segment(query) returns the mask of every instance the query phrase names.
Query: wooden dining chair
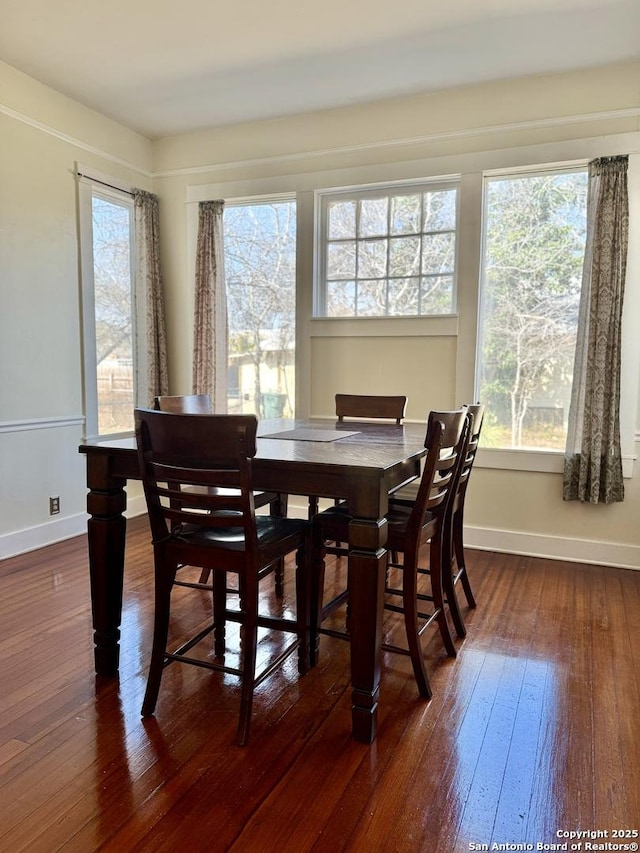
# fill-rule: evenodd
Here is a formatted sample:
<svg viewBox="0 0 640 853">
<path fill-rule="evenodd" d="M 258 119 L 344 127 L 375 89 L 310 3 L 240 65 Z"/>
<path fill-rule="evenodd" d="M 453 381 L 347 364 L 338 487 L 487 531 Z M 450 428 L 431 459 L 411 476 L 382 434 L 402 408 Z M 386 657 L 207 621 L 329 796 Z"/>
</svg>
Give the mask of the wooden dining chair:
<svg viewBox="0 0 640 853">
<path fill-rule="evenodd" d="M 297 649 L 299 673 L 305 673 L 308 667 L 310 526 L 307 521 L 270 515 L 256 516 L 252 484 L 252 460 L 256 452 L 257 419 L 252 415 L 183 415 L 136 408 L 135 417 L 138 456 L 153 539 L 155 571 L 155 607 L 153 648 L 142 713 L 145 717 L 154 713 L 164 668 L 175 660 L 241 677 L 241 701 L 237 740 L 243 746 L 249 735 L 254 687 L 270 674 L 287 656 Z M 213 572 L 213 619 L 206 627 L 177 648 L 168 650 L 171 593 L 178 571 L 185 565 L 207 568 Z M 265 569 L 295 550 L 296 554 L 296 619 L 262 615 L 258 611 L 259 578 Z M 256 676 L 257 631 L 259 626 L 295 634 L 295 638 L 260 674 Z M 226 620 L 241 623 L 241 664 L 237 669 L 224 664 Z M 237 575 L 240 600 L 239 611 L 228 608 L 225 592 L 228 572 Z M 200 658 L 188 653 L 213 631 L 215 660 L 207 654 Z"/>
<path fill-rule="evenodd" d="M 460 581 L 469 608 L 475 608 L 476 604 L 466 567 L 463 536 L 465 500 L 471 473 L 477 453 L 484 415 L 484 406 L 478 403 L 465 406 L 471 418 L 469 440 L 459 479 L 459 483 L 450 514 L 451 531 L 445 540 L 450 556 L 449 562 L 450 571 L 444 570 L 443 582 L 445 594 L 456 632 L 459 637 L 466 637 L 466 629 L 455 591 L 456 586 Z"/>
<path fill-rule="evenodd" d="M 468 441 L 470 418 L 463 408 L 455 411 L 431 412 L 428 419 L 425 447 L 427 451 L 426 460 L 415 500 L 411 505 L 399 504 L 390 506 L 387 516 L 388 531 L 387 546 L 389 553 L 403 554 L 402 562 L 390 561 L 385 593 L 385 609 L 403 614 L 407 647 L 383 643 L 384 650 L 410 656 L 419 694 L 430 699 L 431 691 L 421 646 L 421 636 L 430 625 L 437 623 L 447 655 L 456 657 L 456 649 L 449 630 L 443 596 L 443 560 L 447 558 L 444 544 L 452 498 L 456 492 Z M 314 517 L 314 553 L 311 588 L 312 660 L 316 659 L 319 634 L 349 638 L 347 617 L 347 632 L 322 628 L 322 623 L 335 608 L 333 599 L 326 605 L 323 600 L 324 580 L 324 541 L 338 538 L 347 540 L 350 516 L 338 507 L 331 507 Z M 425 544 L 429 545 L 430 563 L 430 592 L 423 591 L 423 574 L 420 570 L 420 549 Z M 396 572 L 402 581 L 399 587 L 393 586 Z M 427 612 L 424 608 L 426 601 L 431 606 Z"/>
<path fill-rule="evenodd" d="M 207 394 L 192 394 L 190 395 L 165 395 L 155 397 L 154 406 L 156 410 L 177 414 L 213 414 L 211 396 Z M 270 505 L 272 515 L 286 515 L 288 496 L 273 492 L 258 491 L 254 493 L 254 503 L 256 509 Z M 284 566 L 282 561 L 274 570 L 276 596 L 282 598 L 284 593 Z M 210 569 L 203 569 L 200 578 L 200 584 L 207 583 L 210 573 Z"/>
<path fill-rule="evenodd" d="M 405 416 L 407 397 L 403 396 L 336 394 L 335 399 L 336 416 L 339 422 L 343 422 L 345 418 L 355 418 L 363 420 L 378 420 L 385 419 L 400 424 Z"/>
<path fill-rule="evenodd" d="M 399 395 L 392 396 L 386 395 L 358 395 L 337 393 L 335 397 L 335 411 L 338 422 L 342 423 L 346 419 L 369 420 L 367 421 L 384 420 L 400 424 L 405 415 L 407 397 Z M 318 512 L 319 498 L 311 495 L 309 501 L 308 517 L 311 519 Z M 340 543 L 336 543 L 333 549 L 334 553 L 341 555 L 346 553 L 345 549 L 341 548 Z M 334 503 L 339 504 L 338 499 Z"/>
</svg>

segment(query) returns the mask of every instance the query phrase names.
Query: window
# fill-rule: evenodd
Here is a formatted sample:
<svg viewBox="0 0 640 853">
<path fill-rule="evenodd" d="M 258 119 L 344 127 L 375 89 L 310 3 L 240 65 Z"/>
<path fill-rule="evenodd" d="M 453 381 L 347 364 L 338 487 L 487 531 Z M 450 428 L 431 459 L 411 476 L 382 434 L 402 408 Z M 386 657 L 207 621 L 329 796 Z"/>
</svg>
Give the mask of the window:
<svg viewBox="0 0 640 853">
<path fill-rule="evenodd" d="M 571 389 L 586 229 L 587 170 L 580 169 L 490 177 L 486 180 L 484 196 L 484 241 L 480 312 L 477 396 L 488 406 L 481 443 L 486 447 L 564 450 Z"/>
<path fill-rule="evenodd" d="M 295 408 L 296 218 L 296 204 L 293 200 L 226 205 L 223 217 L 229 348 L 228 409 L 229 413 L 254 413 L 261 417 L 293 416 Z"/>
<path fill-rule="evenodd" d="M 109 190 L 100 184 L 82 178 L 80 182 L 80 218 L 83 294 L 86 433 L 88 437 L 111 435 L 133 431 L 134 387 L 134 313 L 135 307 L 133 291 L 133 204 L 129 194 Z"/>
<path fill-rule="evenodd" d="M 315 315 L 325 317 L 392 317 L 451 314 L 455 308 L 456 268 L 456 232 L 458 197 L 458 186 L 445 183 L 322 194 L 320 209 L 321 234 L 319 242 L 317 308 Z"/>
</svg>

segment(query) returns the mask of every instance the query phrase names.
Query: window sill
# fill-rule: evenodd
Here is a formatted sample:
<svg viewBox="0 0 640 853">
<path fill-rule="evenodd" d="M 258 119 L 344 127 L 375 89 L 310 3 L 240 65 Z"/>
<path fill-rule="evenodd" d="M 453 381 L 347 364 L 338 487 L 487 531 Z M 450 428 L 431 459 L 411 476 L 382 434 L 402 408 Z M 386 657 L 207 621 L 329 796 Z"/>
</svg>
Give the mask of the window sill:
<svg viewBox="0 0 640 853">
<path fill-rule="evenodd" d="M 562 451 L 540 450 L 479 448 L 475 464 L 481 468 L 563 474 L 564 466 L 564 455 Z M 631 479 L 633 470 L 633 464 L 636 457 L 627 455 L 622 458 L 623 475 L 624 479 Z"/>
<path fill-rule="evenodd" d="M 430 317 L 383 317 L 361 318 L 335 318 L 313 317 L 310 323 L 310 337 L 396 337 L 419 336 L 458 336 L 458 315 L 442 315 Z"/>
</svg>

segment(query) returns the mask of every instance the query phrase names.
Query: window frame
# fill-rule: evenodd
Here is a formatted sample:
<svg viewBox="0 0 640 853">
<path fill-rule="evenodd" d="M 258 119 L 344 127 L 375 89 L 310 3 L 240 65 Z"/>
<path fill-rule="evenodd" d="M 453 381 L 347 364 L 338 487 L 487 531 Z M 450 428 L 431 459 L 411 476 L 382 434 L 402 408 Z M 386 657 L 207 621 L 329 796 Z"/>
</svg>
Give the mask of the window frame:
<svg viewBox="0 0 640 853">
<path fill-rule="evenodd" d="M 84 440 L 104 440 L 133 435 L 133 429 L 114 433 L 100 433 L 97 376 L 97 355 L 96 348 L 95 315 L 94 249 L 93 236 L 93 200 L 95 196 L 128 208 L 130 213 L 130 261 L 132 344 L 134 402 L 137 398 L 136 340 L 137 332 L 137 314 L 135 272 L 135 234 L 134 205 L 131 189 L 118 185 L 118 180 L 102 174 L 99 179 L 94 171 L 92 176 L 86 174 L 86 170 L 78 164 L 77 169 L 78 213 L 81 289 L 81 304 L 83 363 Z"/>
<path fill-rule="evenodd" d="M 486 288 L 486 271 L 485 266 L 488 232 L 488 191 L 491 183 L 503 179 L 533 178 L 548 175 L 561 175 L 588 171 L 588 161 L 575 161 L 571 163 L 552 163 L 536 166 L 497 169 L 483 172 L 481 202 L 481 233 L 478 278 L 477 332 L 474 371 L 474 399 L 480 399 L 480 390 L 482 367 L 481 357 L 482 353 L 485 312 L 485 303 L 483 298 Z M 564 450 L 547 447 L 505 447 L 484 447 L 478 457 L 489 467 L 498 467 L 514 470 L 532 470 L 554 472 L 563 471 Z M 511 454 L 510 458 L 503 455 Z"/>
<path fill-rule="evenodd" d="M 338 188 L 315 190 L 314 282 L 312 319 L 332 323 L 369 323 L 418 321 L 422 322 L 436 319 L 457 317 L 457 309 L 459 268 L 459 242 L 461 184 L 460 175 L 452 175 L 430 179 L 396 182 L 387 182 Z M 450 311 L 440 313 L 365 315 L 332 316 L 327 313 L 327 262 L 328 230 L 328 205 L 338 201 L 356 201 L 399 195 L 433 192 L 456 189 L 455 227 L 452 232 L 455 236 L 454 267 L 452 273 L 452 303 Z M 366 239 L 355 235 L 355 242 Z M 421 241 L 426 231 L 419 234 Z M 394 236 L 387 232 L 386 239 Z M 450 233 L 443 231 L 434 233 Z"/>
</svg>

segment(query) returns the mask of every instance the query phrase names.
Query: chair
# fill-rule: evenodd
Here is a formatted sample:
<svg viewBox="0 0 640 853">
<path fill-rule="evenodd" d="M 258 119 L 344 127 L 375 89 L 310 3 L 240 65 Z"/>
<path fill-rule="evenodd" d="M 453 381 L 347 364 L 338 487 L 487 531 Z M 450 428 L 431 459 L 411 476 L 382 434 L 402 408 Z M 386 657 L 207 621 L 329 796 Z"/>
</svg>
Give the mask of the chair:
<svg viewBox="0 0 640 853">
<path fill-rule="evenodd" d="M 484 406 L 478 403 L 465 407 L 472 418 L 467 450 L 462 466 L 457 490 L 450 515 L 451 521 L 451 536 L 445 541 L 450 551 L 450 571 L 444 571 L 443 584 L 447 601 L 456 632 L 459 637 L 466 637 L 466 630 L 454 588 L 459 581 L 462 585 L 468 605 L 472 609 L 476 607 L 476 603 L 469 580 L 465 562 L 463 541 L 464 511 L 465 499 L 471 473 L 478 448 L 484 413 Z"/>
<path fill-rule="evenodd" d="M 361 420 L 385 420 L 394 421 L 396 425 L 401 424 L 406 409 L 407 397 L 400 395 L 393 396 L 383 395 L 364 395 L 342 394 L 337 393 L 335 397 L 335 409 L 338 422 L 343 423 L 346 417 Z M 317 513 L 318 505 L 318 497 L 309 497 L 309 519 Z M 332 554 L 344 555 L 348 552 L 342 547 L 340 542 L 336 542 L 336 546 L 329 549 Z M 336 499 L 334 504 L 339 505 L 340 501 Z"/>
<path fill-rule="evenodd" d="M 252 459 L 256 452 L 257 419 L 252 415 L 183 415 L 136 408 L 135 417 L 138 455 L 153 539 L 155 571 L 155 612 L 152 657 L 142 711 L 144 717 L 154 714 L 164 667 L 175 660 L 240 676 L 242 687 L 237 742 L 243 746 L 248 740 L 254 687 L 270 674 L 289 654 L 298 649 L 298 670 L 304 674 L 308 667 L 310 524 L 306 521 L 278 516 L 256 516 L 252 486 Z M 185 565 L 213 570 L 213 620 L 203 630 L 171 652 L 167 648 L 171 592 L 178 570 Z M 296 551 L 296 619 L 291 619 L 259 615 L 258 610 L 258 583 L 265 570 L 292 551 Z M 225 653 L 226 620 L 241 623 L 242 666 L 236 669 L 209 658 L 201 659 L 186 653 L 213 631 L 215 656 L 219 658 Z M 256 676 L 257 627 L 296 633 L 296 637 L 263 672 Z M 229 610 L 226 599 L 227 572 L 237 574 L 241 609 Z"/>
<path fill-rule="evenodd" d="M 206 394 L 194 394 L 190 395 L 167 395 L 155 397 L 154 406 L 155 410 L 179 414 L 212 414 L 212 405 L 210 395 Z M 254 492 L 254 503 L 256 509 L 270 505 L 272 515 L 286 515 L 287 507 L 287 496 L 272 492 L 259 492 Z M 284 592 L 284 583 L 283 564 L 281 563 L 274 569 L 276 595 L 282 599 Z M 206 583 L 211 572 L 207 569 L 203 569 L 200 579 L 201 584 Z"/>
<path fill-rule="evenodd" d="M 465 408 L 451 412 L 430 412 L 425 443 L 427 455 L 416 498 L 410 506 L 400 502 L 390 507 L 387 517 L 388 527 L 387 549 L 391 553 L 403 553 L 403 562 L 390 561 L 390 569 L 397 569 L 402 578 L 402 587 L 398 589 L 385 583 L 385 609 L 403 614 L 408 648 L 383 643 L 385 650 L 410 656 L 419 692 L 424 698 L 430 698 L 431 690 L 420 643 L 420 639 L 427 627 L 437 622 L 445 649 L 450 656 L 456 657 L 456 650 L 449 629 L 444 606 L 442 579 L 443 560 L 449 553 L 445 548 L 445 539 L 450 523 L 448 517 L 457 488 L 468 441 L 470 419 Z M 334 601 L 323 604 L 324 568 L 323 541 L 339 538 L 347 540 L 350 516 L 338 507 L 330 507 L 313 518 L 315 550 L 311 594 L 312 640 L 312 660 L 316 655 L 317 634 L 325 633 L 331 636 L 348 637 L 347 633 L 322 628 L 322 622 L 334 608 Z M 431 594 L 426 595 L 417 584 L 423 573 L 419 568 L 420 547 L 429 542 Z M 427 613 L 419 609 L 424 601 L 432 602 L 433 608 Z M 401 604 L 394 603 L 400 597 Z"/>
<path fill-rule="evenodd" d="M 335 401 L 336 413 L 339 422 L 343 422 L 345 417 L 372 420 L 384 419 L 393 420 L 396 424 L 400 424 L 405 415 L 407 396 L 354 395 L 350 394 L 335 394 Z"/>
</svg>

